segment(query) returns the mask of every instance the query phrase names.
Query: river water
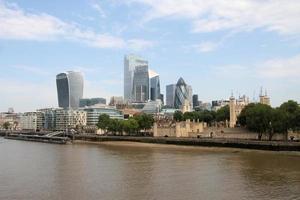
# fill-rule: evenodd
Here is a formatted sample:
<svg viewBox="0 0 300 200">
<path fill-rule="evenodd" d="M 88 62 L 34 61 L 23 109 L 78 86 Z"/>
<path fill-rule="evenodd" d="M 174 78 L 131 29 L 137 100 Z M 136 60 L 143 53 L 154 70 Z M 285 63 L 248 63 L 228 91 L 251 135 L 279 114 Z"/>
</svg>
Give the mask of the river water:
<svg viewBox="0 0 300 200">
<path fill-rule="evenodd" d="M 183 200 L 196 199 L 220 199 L 224 200 L 247 199 L 300 199 L 300 153 L 294 152 L 274 152 L 217 148 L 187 147 L 132 143 L 122 143 L 118 142 L 98 144 L 79 144 L 59 145 L 0 139 L 0 200 L 13 199 L 39 200 L 46 199 L 96 199 L 107 200 L 130 199 L 134 200 L 151 199 L 160 199 L 164 200 L 173 199 Z"/>
</svg>

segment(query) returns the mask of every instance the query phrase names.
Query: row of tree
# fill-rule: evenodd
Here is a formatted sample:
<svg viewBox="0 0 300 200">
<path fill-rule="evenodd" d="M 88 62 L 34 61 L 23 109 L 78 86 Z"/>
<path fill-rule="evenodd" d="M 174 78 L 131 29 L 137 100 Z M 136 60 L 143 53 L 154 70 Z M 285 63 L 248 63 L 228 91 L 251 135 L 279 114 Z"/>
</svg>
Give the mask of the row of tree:
<svg viewBox="0 0 300 200">
<path fill-rule="evenodd" d="M 229 106 L 228 105 L 221 108 L 217 111 L 199 110 L 198 110 L 191 112 L 187 112 L 183 113 L 180 111 L 176 111 L 173 116 L 174 120 L 179 121 L 184 121 L 188 119 L 193 120 L 202 121 L 207 123 L 210 125 L 214 122 L 219 122 L 229 120 L 230 116 L 229 110 Z"/>
<path fill-rule="evenodd" d="M 100 115 L 98 120 L 97 127 L 103 130 L 107 133 L 117 134 L 121 134 L 124 132 L 128 134 L 132 134 L 137 135 L 141 133 L 141 129 L 145 131 L 151 129 L 154 122 L 153 116 L 145 114 L 137 115 L 128 119 L 129 120 L 111 119 L 108 114 L 103 114 L 101 115 Z"/>
<path fill-rule="evenodd" d="M 238 124 L 247 128 L 252 131 L 258 132 L 260 140 L 264 133 L 269 135 L 269 139 L 270 141 L 275 133 L 282 133 L 287 135 L 288 130 L 292 130 L 296 131 L 300 130 L 300 109 L 299 104 L 295 101 L 290 100 L 290 101 L 283 103 L 279 108 L 273 108 L 267 105 L 261 104 L 256 104 L 252 103 L 246 106 L 242 111 L 238 118 Z"/>
</svg>

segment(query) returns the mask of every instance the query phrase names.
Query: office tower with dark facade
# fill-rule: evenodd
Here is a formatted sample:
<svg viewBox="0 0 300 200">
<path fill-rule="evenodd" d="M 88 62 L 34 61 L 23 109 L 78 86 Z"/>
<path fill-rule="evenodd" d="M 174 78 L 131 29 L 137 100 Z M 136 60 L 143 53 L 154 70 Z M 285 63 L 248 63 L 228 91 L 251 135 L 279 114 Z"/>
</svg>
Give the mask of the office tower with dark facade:
<svg viewBox="0 0 300 200">
<path fill-rule="evenodd" d="M 150 86 L 150 100 L 152 101 L 156 101 L 154 100 L 161 99 L 159 100 L 163 101 L 161 98 L 160 87 L 160 83 L 159 74 L 156 73 L 156 72 L 149 70 Z"/>
<path fill-rule="evenodd" d="M 148 68 L 148 61 L 147 61 L 142 58 L 135 55 L 126 55 L 124 59 L 124 101 L 127 102 L 131 102 L 135 100 L 134 87 L 133 83 L 134 79 L 134 73 L 137 66 L 147 66 Z"/>
<path fill-rule="evenodd" d="M 199 95 L 195 94 L 193 96 L 193 108 L 199 107 L 199 103 L 198 96 Z"/>
<path fill-rule="evenodd" d="M 65 73 L 61 73 L 56 76 L 56 80 L 58 99 L 58 103 L 59 107 L 64 108 L 75 108 L 75 109 L 79 107 L 79 102 L 83 95 L 83 74 L 79 72 L 69 71 Z"/>
<path fill-rule="evenodd" d="M 80 99 L 80 103 L 79 107 L 94 106 L 92 105 L 101 104 L 106 104 L 106 99 L 104 98 L 82 98 L 84 99 Z"/>
<path fill-rule="evenodd" d="M 145 102 L 149 100 L 149 80 L 148 65 L 144 65 L 146 66 L 137 66 L 134 71 L 133 88 L 134 88 L 133 92 L 134 96 L 134 102 Z"/>
<path fill-rule="evenodd" d="M 175 96 L 176 84 L 169 84 L 171 85 L 167 85 L 166 88 L 166 106 L 171 107 L 169 108 L 174 108 Z"/>
</svg>

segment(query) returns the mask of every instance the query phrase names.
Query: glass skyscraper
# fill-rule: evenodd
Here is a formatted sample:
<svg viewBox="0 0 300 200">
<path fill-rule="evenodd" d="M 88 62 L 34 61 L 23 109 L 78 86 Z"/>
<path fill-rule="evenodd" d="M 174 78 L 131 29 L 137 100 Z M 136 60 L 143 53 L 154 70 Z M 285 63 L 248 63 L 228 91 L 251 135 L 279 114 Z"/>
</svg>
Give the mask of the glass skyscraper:
<svg viewBox="0 0 300 200">
<path fill-rule="evenodd" d="M 186 100 L 190 101 L 189 89 L 184 80 L 182 79 L 184 78 L 180 78 L 177 83 L 176 86 L 175 92 L 175 96 L 174 107 L 178 109 L 180 109 Z"/>
<path fill-rule="evenodd" d="M 151 70 L 149 70 L 150 86 L 150 100 L 154 101 L 158 99 L 160 99 L 162 101 L 164 100 L 162 99 L 161 98 L 160 87 L 160 83 L 159 74 L 158 74 L 155 72 Z"/>
<path fill-rule="evenodd" d="M 176 84 L 169 84 L 171 85 L 167 85 L 166 88 L 166 105 L 171 108 L 174 108 L 175 96 Z"/>
<path fill-rule="evenodd" d="M 141 66 L 147 66 L 148 69 L 148 61 L 144 60 L 144 59 L 135 55 L 126 55 L 124 59 L 124 100 L 125 102 L 132 101 L 130 102 L 135 101 L 135 95 L 134 91 L 135 89 L 133 84 L 134 80 L 134 75 L 136 67 Z"/>
<path fill-rule="evenodd" d="M 134 75 L 133 83 L 134 93 L 134 102 L 145 102 L 149 100 L 149 80 L 148 65 L 144 65 L 146 66 L 138 66 L 135 68 Z"/>
<path fill-rule="evenodd" d="M 83 97 L 83 74 L 79 72 L 69 71 L 65 73 L 61 73 L 56 76 L 56 80 L 58 99 L 58 103 L 59 107 L 66 108 L 78 108 L 80 99 Z"/>
</svg>

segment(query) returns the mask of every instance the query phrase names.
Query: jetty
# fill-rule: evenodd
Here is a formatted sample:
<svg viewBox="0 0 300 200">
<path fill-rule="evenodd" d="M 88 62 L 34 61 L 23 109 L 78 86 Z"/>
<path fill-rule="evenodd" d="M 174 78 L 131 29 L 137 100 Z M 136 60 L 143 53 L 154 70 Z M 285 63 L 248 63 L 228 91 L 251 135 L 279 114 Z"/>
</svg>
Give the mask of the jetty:
<svg viewBox="0 0 300 200">
<path fill-rule="evenodd" d="M 41 142 L 48 143 L 61 144 L 65 144 L 70 141 L 70 139 L 69 137 L 65 137 L 49 136 L 32 135 L 24 134 L 10 134 L 4 137 L 6 139 L 21 140 L 28 141 Z"/>
</svg>

